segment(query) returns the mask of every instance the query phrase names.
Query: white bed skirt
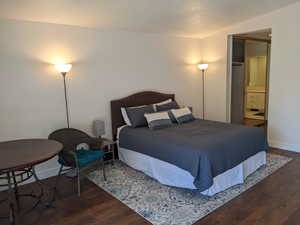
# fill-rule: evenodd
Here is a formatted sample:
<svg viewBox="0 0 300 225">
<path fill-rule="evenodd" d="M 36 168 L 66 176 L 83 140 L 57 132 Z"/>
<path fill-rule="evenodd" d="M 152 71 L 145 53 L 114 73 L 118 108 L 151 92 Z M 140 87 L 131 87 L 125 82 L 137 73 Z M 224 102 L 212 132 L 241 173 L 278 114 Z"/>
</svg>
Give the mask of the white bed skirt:
<svg viewBox="0 0 300 225">
<path fill-rule="evenodd" d="M 118 147 L 119 155 L 119 159 L 126 164 L 131 167 L 135 169 L 143 172 L 149 176 L 157 180 L 161 183 L 166 185 L 190 189 L 196 189 L 193 183 L 194 179 L 191 174 L 187 171 L 180 168 L 174 165 L 149 156 L 130 150 Z M 213 180 L 213 185 L 208 189 L 200 193 L 209 196 L 211 196 L 217 193 L 225 190 L 234 185 L 243 183 L 247 176 L 248 176 L 254 172 L 260 167 L 266 163 L 266 152 L 262 151 L 251 157 L 246 160 L 237 166 L 217 176 Z"/>
</svg>

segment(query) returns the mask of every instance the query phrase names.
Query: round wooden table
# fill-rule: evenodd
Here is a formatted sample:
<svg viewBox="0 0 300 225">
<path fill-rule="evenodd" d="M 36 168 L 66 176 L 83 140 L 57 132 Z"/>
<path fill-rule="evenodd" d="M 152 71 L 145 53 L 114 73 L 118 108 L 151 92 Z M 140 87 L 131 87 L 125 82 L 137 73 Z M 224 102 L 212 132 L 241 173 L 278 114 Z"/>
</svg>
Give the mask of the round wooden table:
<svg viewBox="0 0 300 225">
<path fill-rule="evenodd" d="M 63 148 L 62 144 L 56 141 L 45 139 L 26 139 L 22 140 L 17 140 L 4 142 L 0 142 L 0 180 L 6 180 L 6 184 L 0 183 L 0 186 L 4 186 L 8 187 L 8 191 L 9 193 L 8 197 L 10 212 L 9 219 L 11 224 L 15 224 L 15 209 L 19 207 L 19 201 L 18 184 L 23 182 L 33 177 L 37 183 L 41 185 L 41 183 L 36 174 L 35 170 L 35 166 L 52 158 L 58 154 Z M 25 196 L 41 198 L 43 194 L 43 190 L 41 187 L 41 194 L 37 196 L 30 194 Z M 41 199 L 37 202 L 39 203 Z M 17 204 L 17 207 L 14 205 Z"/>
</svg>

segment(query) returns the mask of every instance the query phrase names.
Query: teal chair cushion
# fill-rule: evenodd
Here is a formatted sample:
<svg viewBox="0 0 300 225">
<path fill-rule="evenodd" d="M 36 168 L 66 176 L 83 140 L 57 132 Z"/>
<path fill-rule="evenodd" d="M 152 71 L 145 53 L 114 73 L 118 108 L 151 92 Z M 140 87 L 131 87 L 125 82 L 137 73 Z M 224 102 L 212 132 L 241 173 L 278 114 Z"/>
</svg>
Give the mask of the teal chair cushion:
<svg viewBox="0 0 300 225">
<path fill-rule="evenodd" d="M 104 151 L 102 150 L 76 150 L 75 152 L 78 160 L 79 166 L 79 167 L 83 167 L 99 159 L 104 157 Z M 60 159 L 59 157 L 58 162 L 61 164 L 65 166 L 68 166 L 61 157 Z"/>
</svg>

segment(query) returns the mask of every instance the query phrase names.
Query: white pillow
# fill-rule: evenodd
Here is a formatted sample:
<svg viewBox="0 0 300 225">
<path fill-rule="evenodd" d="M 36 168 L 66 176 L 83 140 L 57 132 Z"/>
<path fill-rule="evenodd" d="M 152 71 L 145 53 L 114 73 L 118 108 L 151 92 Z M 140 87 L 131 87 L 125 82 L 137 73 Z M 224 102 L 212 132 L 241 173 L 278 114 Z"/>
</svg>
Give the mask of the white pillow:
<svg viewBox="0 0 300 225">
<path fill-rule="evenodd" d="M 171 100 L 173 99 L 169 99 L 158 103 L 153 104 L 154 110 L 157 111 L 157 110 L 156 106 L 161 105 L 167 104 L 173 101 Z"/>
<path fill-rule="evenodd" d="M 127 125 L 131 126 L 131 123 L 129 119 L 125 108 L 123 107 L 121 107 L 121 112 L 123 119 Z"/>
</svg>

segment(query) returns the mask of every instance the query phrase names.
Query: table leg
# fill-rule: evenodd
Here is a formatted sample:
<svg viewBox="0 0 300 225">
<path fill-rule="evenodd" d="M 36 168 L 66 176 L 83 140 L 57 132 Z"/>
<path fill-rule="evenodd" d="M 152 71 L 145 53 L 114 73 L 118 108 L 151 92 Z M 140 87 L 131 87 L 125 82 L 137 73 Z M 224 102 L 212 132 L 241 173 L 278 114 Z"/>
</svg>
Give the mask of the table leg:
<svg viewBox="0 0 300 225">
<path fill-rule="evenodd" d="M 17 207 L 17 210 L 20 210 L 20 201 L 19 196 L 18 185 L 16 179 L 15 172 L 12 172 L 12 176 L 14 184 L 14 190 Z"/>
<path fill-rule="evenodd" d="M 41 203 L 48 208 L 52 207 L 52 205 L 55 199 L 54 194 L 54 190 L 52 190 L 53 194 L 53 196 L 51 200 L 47 202 L 43 202 L 42 200 L 42 196 L 43 197 L 45 193 L 45 189 L 49 191 L 50 192 L 51 192 L 51 188 L 41 182 L 41 181 L 38 177 L 35 170 L 35 167 L 32 167 L 32 170 L 33 176 L 35 180 L 40 187 L 41 191 L 40 199 L 40 203 Z"/>
<path fill-rule="evenodd" d="M 11 176 L 9 171 L 7 174 L 8 184 L 8 193 L 9 209 L 9 222 L 13 225 L 15 225 L 15 217 L 14 204 L 13 187 L 11 180 Z M 13 177 L 13 174 L 12 175 Z"/>
<path fill-rule="evenodd" d="M 8 201 L 9 211 L 9 215 L 7 216 L 0 217 L 0 219 L 8 219 L 10 225 L 15 225 L 16 221 L 16 214 L 18 211 L 18 217 L 28 213 L 36 208 L 40 203 L 47 207 L 51 207 L 54 200 L 54 190 L 51 190 L 51 188 L 41 182 L 37 175 L 34 167 L 32 167 L 20 174 L 18 174 L 14 171 L 5 173 L 6 176 L 1 179 L 5 179 L 7 183 L 8 191 L 7 189 L 8 194 L 6 199 L 0 201 L 1 204 L 5 201 Z M 20 194 L 18 187 L 18 182 L 22 182 L 24 172 L 30 175 L 23 180 L 29 179 L 32 175 L 33 176 L 37 184 L 40 189 L 40 194 L 36 194 L 32 193 L 28 194 Z M 31 208 L 27 210 L 21 209 L 21 205 L 20 203 L 22 197 L 29 197 L 37 200 L 36 201 Z M 45 190 L 49 191 L 49 197 L 52 193 L 53 195 L 52 199 L 46 202 L 42 199 L 45 194 Z M 20 176 L 21 181 L 16 180 Z"/>
</svg>

